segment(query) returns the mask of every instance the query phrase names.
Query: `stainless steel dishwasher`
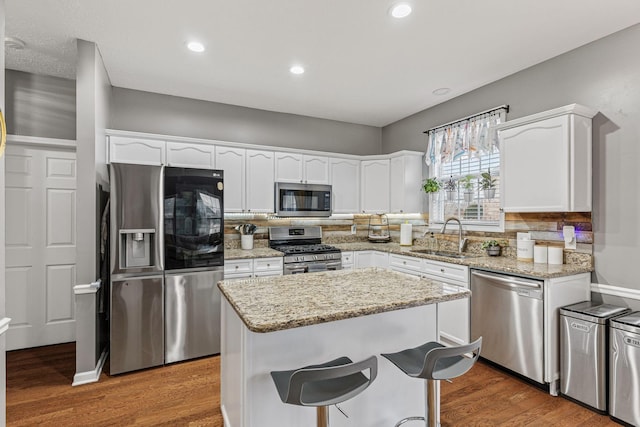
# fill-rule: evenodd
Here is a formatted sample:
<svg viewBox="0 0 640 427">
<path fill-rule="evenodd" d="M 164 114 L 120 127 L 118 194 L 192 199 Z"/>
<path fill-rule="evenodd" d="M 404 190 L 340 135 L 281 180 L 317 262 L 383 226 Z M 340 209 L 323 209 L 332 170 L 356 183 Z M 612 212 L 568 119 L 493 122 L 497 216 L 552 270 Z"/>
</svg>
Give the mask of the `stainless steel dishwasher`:
<svg viewBox="0 0 640 427">
<path fill-rule="evenodd" d="M 477 270 L 471 270 L 471 341 L 483 336 L 482 357 L 539 383 L 544 383 L 543 324 L 543 281 Z"/>
</svg>

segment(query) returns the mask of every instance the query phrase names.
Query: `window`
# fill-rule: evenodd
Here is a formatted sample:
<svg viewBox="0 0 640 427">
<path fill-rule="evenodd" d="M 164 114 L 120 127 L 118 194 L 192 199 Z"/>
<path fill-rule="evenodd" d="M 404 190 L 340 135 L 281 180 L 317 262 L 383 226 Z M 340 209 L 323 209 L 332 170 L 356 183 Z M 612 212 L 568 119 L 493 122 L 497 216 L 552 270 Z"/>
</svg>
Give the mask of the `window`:
<svg viewBox="0 0 640 427">
<path fill-rule="evenodd" d="M 491 128 L 497 124 L 503 122 L 506 115 L 506 108 L 502 107 L 482 114 L 460 120 L 428 131 L 429 142 L 425 159 L 430 168 L 430 177 L 436 177 L 441 185 L 441 190 L 429 196 L 429 224 L 441 226 L 448 217 L 457 217 L 469 230 L 502 231 L 504 227 L 503 220 L 504 216 L 500 209 L 500 157 L 499 148 Z"/>
</svg>

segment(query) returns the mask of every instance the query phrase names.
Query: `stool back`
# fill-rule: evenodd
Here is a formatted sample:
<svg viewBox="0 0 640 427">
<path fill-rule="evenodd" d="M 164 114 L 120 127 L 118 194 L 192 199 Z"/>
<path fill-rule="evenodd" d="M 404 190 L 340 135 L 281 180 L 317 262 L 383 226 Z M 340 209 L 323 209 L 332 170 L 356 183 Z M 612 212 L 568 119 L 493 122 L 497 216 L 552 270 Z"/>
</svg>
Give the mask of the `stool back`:
<svg viewBox="0 0 640 427">
<path fill-rule="evenodd" d="M 427 352 L 425 356 L 422 372 L 417 377 L 428 379 L 441 380 L 445 380 L 458 377 L 469 371 L 479 357 L 482 343 L 482 337 L 469 344 L 450 347 L 442 347 L 434 348 Z M 469 352 L 472 357 L 465 357 Z"/>
<path fill-rule="evenodd" d="M 345 401 L 357 395 L 364 390 L 373 382 L 377 375 L 377 359 L 374 355 L 359 362 L 352 362 L 347 358 L 343 358 L 348 363 L 335 366 L 324 366 L 320 365 L 307 367 L 296 370 L 289 378 L 289 385 L 285 403 L 306 406 L 328 406 Z M 369 370 L 369 377 L 365 376 L 362 372 Z"/>
</svg>

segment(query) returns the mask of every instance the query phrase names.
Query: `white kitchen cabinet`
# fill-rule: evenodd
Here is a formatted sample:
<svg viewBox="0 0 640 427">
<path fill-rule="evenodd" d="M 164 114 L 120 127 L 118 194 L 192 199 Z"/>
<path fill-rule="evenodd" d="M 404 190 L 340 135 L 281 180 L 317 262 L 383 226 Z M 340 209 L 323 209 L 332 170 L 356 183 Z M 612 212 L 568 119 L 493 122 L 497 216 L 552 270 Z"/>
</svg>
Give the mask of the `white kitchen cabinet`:
<svg viewBox="0 0 640 427">
<path fill-rule="evenodd" d="M 332 186 L 332 201 L 333 205 L 332 209 L 333 213 L 354 213 L 360 211 L 360 160 L 337 158 L 329 158 L 330 172 L 330 182 Z"/>
<path fill-rule="evenodd" d="M 238 259 L 239 260 L 226 260 L 224 268 L 224 280 L 237 279 L 274 276 L 278 276 L 283 274 L 283 257 L 272 257 L 270 258 Z"/>
<path fill-rule="evenodd" d="M 255 150 L 246 150 L 246 211 L 251 212 L 274 212 L 274 196 L 275 192 L 274 183 L 274 153 L 269 151 Z"/>
<path fill-rule="evenodd" d="M 146 165 L 162 165 L 166 164 L 166 144 L 164 140 L 159 140 L 133 137 L 117 136 L 109 136 L 109 151 L 108 155 L 109 163 L 124 163 Z"/>
<path fill-rule="evenodd" d="M 345 270 L 350 270 L 354 269 L 354 252 L 352 251 L 342 251 L 341 254 L 342 269 Z"/>
<path fill-rule="evenodd" d="M 421 185 L 422 181 L 422 153 L 403 154 L 391 156 L 390 163 L 390 212 L 395 213 L 417 213 L 422 212 L 424 196 Z"/>
<path fill-rule="evenodd" d="M 245 208 L 246 185 L 245 166 L 246 149 L 222 146 L 215 146 L 216 169 L 223 170 L 224 175 L 224 212 L 243 212 Z"/>
<path fill-rule="evenodd" d="M 587 212 L 592 210 L 592 118 L 597 112 L 577 104 L 564 107 L 506 122 L 495 127 L 500 143 L 501 166 L 500 179 L 502 208 L 506 212 L 565 212 L 570 211 Z"/>
<path fill-rule="evenodd" d="M 390 173 L 390 163 L 389 159 L 377 159 L 373 160 L 363 160 L 361 163 L 361 208 L 363 213 L 384 213 L 389 211 Z"/>
<path fill-rule="evenodd" d="M 285 182 L 315 184 L 329 184 L 329 161 L 328 157 L 284 152 L 275 152 L 275 182 Z"/>
<path fill-rule="evenodd" d="M 171 167 L 197 168 L 200 169 L 215 169 L 215 146 L 207 144 L 198 144 L 175 142 L 168 141 L 166 144 L 166 164 Z"/>
<path fill-rule="evenodd" d="M 354 254 L 355 264 L 355 268 L 365 268 L 369 267 L 388 268 L 389 266 L 389 254 L 385 252 L 375 251 L 355 251 Z"/>
<path fill-rule="evenodd" d="M 422 274 L 422 259 L 418 258 L 394 254 L 389 254 L 389 267 L 391 270 L 420 277 Z"/>
</svg>

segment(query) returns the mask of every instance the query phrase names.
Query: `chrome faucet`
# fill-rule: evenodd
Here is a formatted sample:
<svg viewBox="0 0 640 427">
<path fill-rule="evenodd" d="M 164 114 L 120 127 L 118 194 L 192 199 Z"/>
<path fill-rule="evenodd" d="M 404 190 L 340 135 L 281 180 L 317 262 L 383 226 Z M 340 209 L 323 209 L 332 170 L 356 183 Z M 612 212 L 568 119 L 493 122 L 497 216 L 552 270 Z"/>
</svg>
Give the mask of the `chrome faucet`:
<svg viewBox="0 0 640 427">
<path fill-rule="evenodd" d="M 462 225 L 459 219 L 454 217 L 451 217 L 447 218 L 440 232 L 442 234 L 444 234 L 448 223 L 451 221 L 454 221 L 458 223 L 459 231 L 458 251 L 462 253 L 465 249 L 467 244 L 467 238 L 463 238 L 463 230 Z"/>
</svg>

